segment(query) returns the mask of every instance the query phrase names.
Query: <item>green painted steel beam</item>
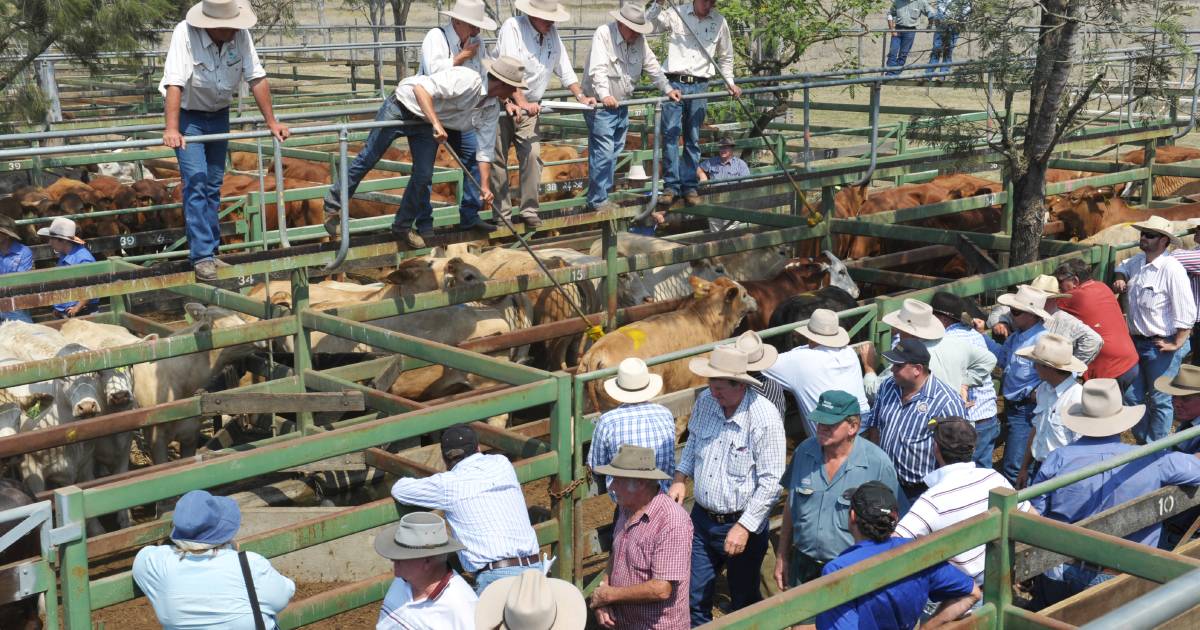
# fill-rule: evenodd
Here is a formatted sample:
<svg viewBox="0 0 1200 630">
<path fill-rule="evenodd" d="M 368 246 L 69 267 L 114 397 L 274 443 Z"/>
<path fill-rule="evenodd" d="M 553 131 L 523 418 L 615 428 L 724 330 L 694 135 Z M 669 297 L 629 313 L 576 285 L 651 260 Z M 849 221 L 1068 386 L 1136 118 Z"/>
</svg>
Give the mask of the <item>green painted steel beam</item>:
<svg viewBox="0 0 1200 630">
<path fill-rule="evenodd" d="M 1164 164 L 1154 163 L 1153 168 L 1155 176 L 1171 176 L 1193 178 L 1200 178 L 1200 161 L 1192 160 L 1192 161 Z"/>
<path fill-rule="evenodd" d="M 949 282 L 949 279 L 933 277 L 887 270 L 862 267 L 851 267 L 847 269 L 854 281 L 913 289 L 923 289 L 937 286 Z"/>
<path fill-rule="evenodd" d="M 38 269 L 22 272 L 11 273 L 0 275 L 0 288 L 75 279 L 102 274 L 110 273 L 114 270 L 112 264 L 107 260 L 93 263 Z"/>
<path fill-rule="evenodd" d="M 1006 190 L 993 193 L 974 196 L 891 211 L 865 215 L 859 215 L 856 219 L 863 222 L 892 224 L 927 219 L 1005 203 L 1008 197 Z M 1002 184 L 997 182 L 995 187 L 999 188 Z"/>
<path fill-rule="evenodd" d="M 739 222 L 777 228 L 804 227 L 808 226 L 807 218 L 788 214 L 782 214 L 741 209 L 727 206 L 708 204 L 687 207 L 687 213 L 709 218 L 727 219 Z"/>
<path fill-rule="evenodd" d="M 1143 180 L 1151 173 L 1149 168 L 1132 168 L 1116 172 L 1079 179 L 1054 183 L 1047 183 L 1045 187 L 1045 194 L 1048 196 L 1061 194 L 1077 190 L 1085 186 L 1091 186 L 1098 187 Z M 1155 172 L 1161 167 L 1155 166 Z"/>
<path fill-rule="evenodd" d="M 384 574 L 328 592 L 292 603 L 277 616 L 276 622 L 281 630 L 291 630 L 360 607 L 382 600 L 395 578 L 390 574 Z"/>
<path fill-rule="evenodd" d="M 1110 173 L 1135 168 L 1135 166 L 1117 162 L 1067 158 L 1056 158 L 1050 160 L 1049 167 L 1058 169 L 1091 172 Z M 1161 165 L 1155 165 L 1156 174 Z"/>
</svg>

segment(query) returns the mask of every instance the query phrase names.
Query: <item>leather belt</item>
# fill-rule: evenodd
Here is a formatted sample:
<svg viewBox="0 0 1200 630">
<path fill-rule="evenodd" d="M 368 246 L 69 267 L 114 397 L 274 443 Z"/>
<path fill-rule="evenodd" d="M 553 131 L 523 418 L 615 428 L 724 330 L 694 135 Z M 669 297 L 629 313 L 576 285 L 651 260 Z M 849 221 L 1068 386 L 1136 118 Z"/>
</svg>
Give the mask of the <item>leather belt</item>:
<svg viewBox="0 0 1200 630">
<path fill-rule="evenodd" d="M 488 563 L 484 565 L 480 572 L 494 570 L 516 566 L 523 566 L 535 564 L 539 561 L 539 557 L 536 553 L 528 556 L 520 557 L 508 558 Z"/>
<path fill-rule="evenodd" d="M 743 514 L 743 511 L 723 514 L 713 512 L 701 507 L 700 509 L 703 510 L 710 520 L 718 524 L 728 524 L 737 522 Z"/>
<path fill-rule="evenodd" d="M 689 85 L 691 85 L 709 82 L 709 78 L 685 74 L 671 73 L 666 73 L 667 80 Z"/>
</svg>

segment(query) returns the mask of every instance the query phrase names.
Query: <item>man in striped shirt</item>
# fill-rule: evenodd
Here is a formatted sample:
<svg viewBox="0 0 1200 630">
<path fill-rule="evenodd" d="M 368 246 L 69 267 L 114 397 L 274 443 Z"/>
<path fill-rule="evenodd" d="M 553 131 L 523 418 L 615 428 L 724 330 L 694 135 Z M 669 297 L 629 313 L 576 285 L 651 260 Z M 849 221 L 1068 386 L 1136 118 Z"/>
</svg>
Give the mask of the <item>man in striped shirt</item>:
<svg viewBox="0 0 1200 630">
<path fill-rule="evenodd" d="M 1189 249 L 1177 248 L 1169 254 L 1179 262 L 1188 273 L 1193 295 L 1197 305 L 1197 312 L 1200 313 L 1200 247 Z M 1200 352 L 1192 352 L 1191 365 L 1200 365 Z M 1200 219 L 1190 219 L 1189 223 L 1194 227 L 1200 227 Z M 1200 332 L 1200 322 L 1193 327 L 1193 336 Z"/>
<path fill-rule="evenodd" d="M 937 379 L 929 371 L 929 352 L 919 338 L 902 339 L 894 349 L 882 355 L 891 363 L 892 379 L 886 380 L 881 386 L 867 431 L 867 437 L 880 446 L 891 458 L 908 505 L 927 489 L 923 478 L 936 467 L 929 424 L 933 418 L 949 416 L 965 416 L 965 409 L 961 395 Z"/>
<path fill-rule="evenodd" d="M 998 417 L 997 396 L 995 386 L 990 378 L 985 383 L 969 389 L 967 403 L 967 420 L 973 423 L 977 436 L 974 460 L 979 467 L 991 468 L 994 447 L 1000 432 Z M 984 351 L 988 349 L 986 338 L 972 325 L 974 318 L 983 319 L 984 315 L 977 305 L 952 293 L 943 291 L 935 293 L 931 299 L 930 304 L 937 319 L 945 326 L 946 338 L 957 339 Z"/>
</svg>

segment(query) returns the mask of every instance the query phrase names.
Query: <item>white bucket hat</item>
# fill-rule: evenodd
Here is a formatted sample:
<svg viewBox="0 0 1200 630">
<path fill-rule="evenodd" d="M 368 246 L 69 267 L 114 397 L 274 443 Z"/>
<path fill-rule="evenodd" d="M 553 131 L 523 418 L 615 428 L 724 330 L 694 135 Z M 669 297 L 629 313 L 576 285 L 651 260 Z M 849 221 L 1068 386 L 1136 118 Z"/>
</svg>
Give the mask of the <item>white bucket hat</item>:
<svg viewBox="0 0 1200 630">
<path fill-rule="evenodd" d="M 1071 342 L 1064 337 L 1052 333 L 1048 333 L 1040 336 L 1034 345 L 1018 349 L 1015 354 L 1046 366 L 1059 370 L 1076 373 L 1081 373 L 1087 371 L 1087 365 L 1073 355 Z"/>
<path fill-rule="evenodd" d="M 1157 215 L 1152 215 L 1147 220 L 1133 224 L 1130 226 L 1140 231 L 1151 232 L 1169 237 L 1171 245 L 1177 247 L 1181 245 L 1180 239 L 1173 233 L 1171 222 Z"/>
<path fill-rule="evenodd" d="M 518 576 L 500 579 L 488 586 L 480 596 L 475 609 L 476 629 L 523 630 L 584 630 L 587 618 L 587 608 L 582 593 L 572 584 L 563 580 L 547 577 L 539 570 L 531 569 L 523 572 Z"/>
<path fill-rule="evenodd" d="M 901 309 L 884 315 L 882 322 L 894 328 L 924 340 L 939 340 L 945 335 L 945 326 L 935 317 L 931 305 L 912 299 L 904 299 Z"/>
<path fill-rule="evenodd" d="M 528 15 L 554 22 L 561 22 L 570 19 L 570 14 L 563 8 L 561 4 L 553 0 L 515 0 L 514 7 L 518 10 Z"/>
<path fill-rule="evenodd" d="M 1145 412 L 1145 405 L 1123 406 L 1120 388 L 1115 379 L 1091 379 L 1083 385 L 1081 402 L 1070 406 L 1062 415 L 1063 424 L 1078 434 L 1091 437 L 1106 437 L 1120 434 L 1136 425 Z"/>
<path fill-rule="evenodd" d="M 661 392 L 663 380 L 661 375 L 650 373 L 646 364 L 641 358 L 631 357 L 620 361 L 616 377 L 605 380 L 603 386 L 607 395 L 620 403 L 638 403 L 651 400 Z"/>
<path fill-rule="evenodd" d="M 73 220 L 61 217 L 53 219 L 49 227 L 41 228 L 37 231 L 38 235 L 51 238 L 56 238 L 82 244 L 85 242 L 76 235 L 76 224 Z"/>
<path fill-rule="evenodd" d="M 451 18 L 456 19 L 484 30 L 494 31 L 497 27 L 496 22 L 487 16 L 482 0 L 457 0 L 452 10 L 440 11 L 441 14 Z"/>
<path fill-rule="evenodd" d="M 778 352 L 772 345 L 764 344 L 757 332 L 747 331 L 736 339 L 734 346 L 747 355 L 747 370 L 752 371 L 760 371 L 768 369 L 774 365 L 778 358 Z"/>
<path fill-rule="evenodd" d="M 1050 319 L 1051 315 L 1045 311 L 1045 304 L 1048 294 L 1040 290 L 1027 285 L 1019 285 L 1016 294 L 1002 294 L 997 299 L 997 303 L 1018 310 L 1032 313 L 1044 320 Z"/>
<path fill-rule="evenodd" d="M 237 0 L 202 0 L 190 8 L 186 15 L 185 21 L 191 26 L 198 28 L 219 28 L 248 29 L 253 27 L 257 22 L 257 18 L 248 2 Z"/>
<path fill-rule="evenodd" d="M 644 6 L 638 4 L 625 2 L 620 5 L 619 10 L 610 11 L 609 15 L 635 32 L 643 35 L 651 33 L 654 29 L 653 25 L 646 17 Z"/>
<path fill-rule="evenodd" d="M 762 385 L 759 381 L 748 374 L 748 358 L 746 354 L 733 345 L 723 345 L 715 348 L 708 357 L 697 357 L 690 360 L 689 365 L 689 370 L 700 377 L 726 379 L 754 386 Z"/>
<path fill-rule="evenodd" d="M 807 323 L 796 330 L 797 333 L 823 346 L 834 348 L 841 348 L 849 345 L 849 336 L 846 330 L 840 326 L 839 318 L 835 312 L 829 309 L 815 309 L 811 315 Z"/>
</svg>

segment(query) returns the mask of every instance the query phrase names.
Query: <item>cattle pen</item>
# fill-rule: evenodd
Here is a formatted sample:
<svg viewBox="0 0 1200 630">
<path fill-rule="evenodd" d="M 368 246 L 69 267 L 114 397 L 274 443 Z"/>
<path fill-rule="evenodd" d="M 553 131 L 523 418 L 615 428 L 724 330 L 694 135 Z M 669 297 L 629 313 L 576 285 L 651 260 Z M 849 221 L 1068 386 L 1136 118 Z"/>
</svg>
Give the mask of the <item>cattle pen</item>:
<svg viewBox="0 0 1200 630">
<path fill-rule="evenodd" d="M 0 389 L 250 344 L 254 383 L 1 438 L 0 459 L 149 427 L 222 414 L 220 405 L 271 415 L 274 435 L 49 491 L 32 506 L 0 513 L 0 520 L 20 522 L 0 539 L 0 550 L 30 530 L 39 532 L 42 556 L 0 567 L 0 602 L 45 592 L 49 627 L 93 628 L 95 612 L 140 597 L 127 566 L 97 570 L 109 558 L 167 537 L 170 515 L 97 536 L 88 536 L 88 520 L 177 497 L 186 491 L 245 482 L 279 471 L 375 471 L 400 476 L 424 476 L 439 471 L 412 443 L 454 424 L 472 422 L 484 447 L 510 456 L 523 485 L 543 480 L 545 515 L 534 525 L 540 542 L 558 558 L 554 571 L 586 590 L 595 586 L 601 550 L 583 513 L 609 500 L 588 490 L 585 456 L 595 417 L 585 398 L 586 383 L 613 376 L 615 369 L 582 373 L 571 365 L 534 367 L 494 356 L 508 349 L 584 333 L 596 321 L 607 331 L 677 307 L 665 302 L 620 307 L 617 278 L 668 265 L 814 241 L 829 250 L 839 237 L 883 237 L 910 244 L 899 251 L 851 261 L 848 274 L 879 294 L 839 314 L 851 334 L 886 348 L 892 333 L 880 319 L 906 299 L 927 300 L 938 289 L 964 296 L 993 295 L 1079 257 L 1105 278 L 1130 243 L 1092 244 L 1053 239 L 1064 226 L 1050 224 L 1036 263 L 1006 265 L 1012 240 L 1007 227 L 993 234 L 905 224 L 1000 206 L 1003 226 L 1012 225 L 1011 182 L 993 192 L 869 215 L 839 217 L 834 202 L 840 188 L 865 182 L 918 183 L 968 163 L 989 170 L 1000 158 L 983 143 L 964 152 L 918 144 L 907 135 L 922 124 L 915 107 L 881 104 L 882 87 L 920 84 L 912 76 L 887 77 L 878 68 L 747 80 L 746 95 L 801 94 L 785 103 L 803 122 L 772 122 L 766 135 L 737 140 L 739 148 L 770 155 L 746 177 L 709 184 L 707 203 L 686 210 L 697 217 L 735 220 L 745 226 L 722 234 L 680 234 L 677 249 L 626 256 L 618 254 L 618 237 L 657 193 L 656 184 L 621 191 L 618 210 L 583 212 L 578 181 L 554 185 L 575 194 L 543 204 L 543 231 L 559 234 L 530 243 L 573 248 L 599 238 L 603 261 L 347 306 L 311 306 L 310 287 L 331 274 L 393 266 L 429 252 L 406 250 L 386 235 L 390 215 L 343 220 L 341 236 L 328 243 L 322 225 L 288 226 L 284 203 L 323 198 L 329 184 L 290 188 L 276 169 L 277 191 L 263 182 L 287 157 L 341 168 L 369 129 L 394 124 L 368 122 L 385 80 L 380 60 L 362 62 L 352 55 L 348 67 L 374 70 L 362 91 L 355 73 L 348 92 L 298 96 L 283 110 L 295 136 L 280 146 L 248 116 L 233 120 L 247 129 L 206 138 L 230 140 L 230 150 L 254 155 L 259 188 L 235 197 L 223 208 L 224 267 L 213 284 L 198 284 L 184 258 L 182 230 L 177 227 L 98 237 L 88 242 L 108 257 L 97 263 L 0 276 L 0 311 L 39 309 L 67 300 L 103 298 L 105 309 L 87 319 L 161 337 L 139 344 L 0 368 Z M 1187 624 L 1195 614 L 1200 547 L 1191 542 L 1169 553 L 1132 544 L 1119 537 L 1200 506 L 1194 489 L 1169 488 L 1073 526 L 1016 511 L 1016 503 L 1200 435 L 1192 428 L 1114 461 L 1014 493 L 995 492 L 987 513 L 866 563 L 853 573 L 831 575 L 715 620 L 711 626 L 781 629 L 978 545 L 987 545 L 985 604 L 959 626 L 996 628 Z M 1062 141 L 1052 166 L 1084 174 L 1045 187 L 1049 196 L 1091 187 L 1140 184 L 1143 209 L 1188 206 L 1177 198 L 1154 199 L 1156 177 L 1200 178 L 1200 160 L 1159 165 L 1154 152 L 1192 129 L 1200 58 L 1194 50 L 1180 56 L 1182 76 L 1192 63 L 1193 85 L 1169 89 L 1167 115 L 1155 117 L 1118 110 Z M 173 157 L 157 137 L 163 126 L 138 118 L 156 109 L 143 84 L 133 112 L 119 101 L 102 115 L 1 137 L 0 162 L 6 170 L 32 174 L 118 161 L 144 166 Z M 600 281 L 604 298 L 596 312 L 451 346 L 376 325 L 381 319 L 589 281 Z M 398 518 L 396 503 L 385 497 L 240 538 L 239 547 L 273 558 L 373 530 Z M 1051 609 L 1033 612 L 1013 604 L 1013 585 L 1060 561 L 1065 555 L 1128 574 Z M 389 572 L 295 601 L 279 617 L 280 628 L 302 627 L 381 600 L 393 576 Z M 496 384 L 431 400 L 414 401 L 374 386 L 384 370 L 402 374 L 430 366 L 459 370 Z M 179 334 L 151 314 L 177 307 L 179 300 L 227 309 L 243 317 L 240 326 Z M 640 146 L 622 152 L 620 166 L 657 161 L 661 99 L 634 101 Z M 377 168 L 388 176 L 362 183 L 359 196 L 394 205 L 412 166 L 384 159 Z M 370 346 L 374 351 L 332 368 L 313 348 L 317 333 Z M 557 114 L 545 120 L 548 138 L 578 145 L 587 128 L 579 115 Z M 1084 152 L 1123 146 L 1145 149 L 1141 165 L 1083 159 Z M 902 269 L 958 255 L 969 271 L 961 279 Z M 854 85 L 870 91 L 870 104 L 815 100 L 811 91 Z M 286 278 L 291 294 L 287 306 L 246 295 L 255 283 Z M 815 111 L 849 112 L 868 119 L 861 127 L 820 127 L 809 122 Z M 164 203 L 79 214 L 81 220 L 165 212 L 180 204 Z M 67 112 L 102 86 L 72 79 L 78 94 L 58 89 L 60 110 Z M 820 149 L 812 144 L 822 134 L 868 138 L 866 146 Z M 693 390 L 664 395 L 662 402 L 679 415 L 691 410 Z M 702 344 L 648 360 L 651 366 L 704 353 L 716 344 Z M 1017 112 L 965 111 L 950 114 L 967 122 L 1016 117 Z M 382 43 L 304 47 L 323 54 L 379 49 Z M 461 171 L 438 167 L 433 182 L 463 189 Z M 447 246 L 479 239 L 442 228 L 432 245 Z M 455 224 L 458 208 L 449 203 L 434 210 L 436 228 Z M 707 147 L 721 134 L 746 129 L 742 122 L 704 131 Z M 517 228 L 497 233 L 488 245 L 512 247 Z M 529 421 L 501 428 L 486 421 L 506 413 Z M 804 321 L 759 331 L 766 338 L 789 334 Z M 937 89 L 979 88 L 966 78 Z M 267 204 L 276 204 L 275 228 L 269 228 Z M 49 217 L 30 217 L 18 224 L 43 225 Z M 884 115 L 914 117 L 885 124 Z M 1193 115 L 1178 116 L 1181 98 Z M 297 83 L 310 78 L 292 66 Z M 53 257 L 39 246 L 35 258 Z"/>
</svg>

